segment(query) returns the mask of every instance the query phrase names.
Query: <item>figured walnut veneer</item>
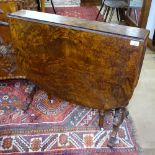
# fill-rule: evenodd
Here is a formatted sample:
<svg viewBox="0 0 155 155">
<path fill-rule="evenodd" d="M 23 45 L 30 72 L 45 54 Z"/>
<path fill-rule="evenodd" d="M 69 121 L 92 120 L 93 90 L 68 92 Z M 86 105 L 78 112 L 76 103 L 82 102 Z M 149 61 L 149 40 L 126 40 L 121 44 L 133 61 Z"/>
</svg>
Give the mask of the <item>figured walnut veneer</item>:
<svg viewBox="0 0 155 155">
<path fill-rule="evenodd" d="M 146 40 L 148 33 L 146 30 L 110 24 L 106 24 L 102 23 L 79 19 L 39 13 L 31 11 L 20 11 L 9 15 L 9 21 L 13 44 L 15 50 L 17 66 L 17 69 L 21 76 L 26 76 L 26 78 L 36 83 L 48 93 L 49 97 L 54 95 L 66 100 L 83 105 L 88 107 L 106 110 L 121 107 L 126 107 L 133 93 L 135 87 L 139 78 L 141 68 L 145 50 Z M 131 40 L 137 41 L 135 45 L 131 45 Z"/>
<path fill-rule="evenodd" d="M 125 107 L 127 106 L 139 79 L 140 71 L 142 66 L 148 34 L 146 30 L 122 26 L 91 21 L 48 14 L 22 10 L 18 12 L 12 13 L 9 17 L 10 31 L 13 44 L 13 51 L 10 45 L 5 45 L 0 37 L 0 79 L 4 79 L 25 78 L 29 80 L 29 84 L 26 102 L 22 108 L 25 112 L 32 101 L 37 88 L 34 82 L 48 93 L 49 98 L 53 95 L 65 100 L 78 104 L 92 108 L 97 108 L 99 111 L 99 126 L 103 127 L 105 112 L 107 110 L 116 109 L 112 111 L 114 116 L 113 125 L 113 129 L 108 144 L 109 147 L 113 147 L 116 141 L 116 138 L 120 125 L 128 114 Z M 9 26 L 5 23 L 1 22 L 0 26 Z"/>
</svg>

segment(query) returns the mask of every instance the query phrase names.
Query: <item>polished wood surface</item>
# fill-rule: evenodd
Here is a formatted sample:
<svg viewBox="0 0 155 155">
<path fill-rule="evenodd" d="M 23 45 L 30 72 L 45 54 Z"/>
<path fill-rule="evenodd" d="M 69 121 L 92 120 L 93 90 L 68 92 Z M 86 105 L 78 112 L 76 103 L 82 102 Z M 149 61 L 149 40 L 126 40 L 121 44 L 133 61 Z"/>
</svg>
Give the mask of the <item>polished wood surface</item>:
<svg viewBox="0 0 155 155">
<path fill-rule="evenodd" d="M 132 27 L 115 24 L 106 23 L 95 21 L 91 21 L 83 19 L 74 18 L 72 17 L 68 17 L 52 14 L 33 11 L 26 10 L 22 10 L 15 13 L 12 13 L 11 16 L 12 17 L 21 19 L 35 22 L 35 21 L 40 23 L 45 24 L 65 27 L 71 29 L 71 28 L 75 28 L 79 30 L 82 30 L 90 32 L 94 31 L 95 33 L 99 34 L 104 32 L 112 35 L 115 35 L 140 39 L 144 39 L 143 40 L 147 37 L 148 34 L 145 29 L 143 29 Z"/>
<path fill-rule="evenodd" d="M 103 127 L 104 120 L 103 118 L 107 110 L 115 109 L 113 111 L 114 118 L 113 121 L 113 129 L 107 145 L 110 147 L 114 146 L 119 127 L 128 113 L 125 107 L 127 106 L 137 84 L 139 77 L 144 55 L 148 34 L 147 30 L 110 24 L 102 23 L 79 19 L 29 11 L 21 11 L 10 14 L 9 19 L 11 36 L 13 44 L 13 48 L 9 45 L 5 45 L 0 38 L 0 79 L 28 79 L 30 92 L 27 95 L 26 103 L 22 110 L 26 111 L 32 100 L 38 86 L 46 91 L 49 97 L 53 96 L 78 104 L 99 110 L 99 127 Z M 7 26 L 5 23 L 1 23 L 0 26 Z"/>
<path fill-rule="evenodd" d="M 3 12 L 3 14 L 0 14 L 0 20 L 3 21 L 7 21 L 7 16 L 6 18 L 7 13 L 9 13 L 17 11 L 17 3 L 12 2 L 8 2 L 4 1 L 6 2 L 0 1 L 0 8 Z"/>
<path fill-rule="evenodd" d="M 0 9 L 4 12 L 0 14 L 0 21 L 5 22 L 9 21 L 8 20 L 7 17 L 7 13 L 9 13 L 17 11 L 17 3 L 4 1 L 0 1 Z M 10 27 L 2 26 L 0 28 L 0 36 L 3 40 L 4 42 L 8 44 L 9 43 L 11 42 L 11 38 L 9 28 Z"/>
<path fill-rule="evenodd" d="M 0 9 L 2 10 L 1 12 L 3 13 L 0 13 L 0 22 L 6 22 L 8 21 L 7 14 L 14 12 L 18 10 L 25 9 L 33 9 L 33 10 L 37 9 L 37 5 L 36 1 L 32 0 L 6 0 L 8 1 L 4 0 L 1 0 L 0 3 Z M 11 42 L 10 31 L 9 32 L 9 27 L 3 26 L 1 26 L 0 29 L 0 36 L 3 40 L 4 42 L 8 44 L 9 43 Z"/>
<path fill-rule="evenodd" d="M 133 93 L 135 87 L 138 81 L 144 54 L 148 33 L 146 30 L 122 26 L 89 21 L 69 17 L 65 17 L 56 15 L 44 14 L 36 12 L 23 10 L 12 14 L 9 17 L 10 27 L 14 49 L 16 53 L 17 69 L 21 76 L 25 76 L 30 80 L 36 83 L 48 93 L 49 97 L 54 95 L 66 100 L 83 105 L 88 107 L 106 110 L 119 107 L 126 107 Z"/>
<path fill-rule="evenodd" d="M 145 28 L 146 28 L 148 18 L 151 4 L 152 0 L 143 0 L 143 6 L 141 11 L 141 15 L 138 27 Z"/>
</svg>

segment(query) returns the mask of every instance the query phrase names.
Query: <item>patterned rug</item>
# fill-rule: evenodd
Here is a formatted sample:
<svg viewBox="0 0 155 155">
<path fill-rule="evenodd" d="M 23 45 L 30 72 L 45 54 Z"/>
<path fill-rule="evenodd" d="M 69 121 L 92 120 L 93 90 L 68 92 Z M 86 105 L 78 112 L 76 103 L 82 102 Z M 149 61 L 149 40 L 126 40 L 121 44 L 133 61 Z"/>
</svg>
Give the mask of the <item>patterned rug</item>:
<svg viewBox="0 0 155 155">
<path fill-rule="evenodd" d="M 86 19 L 91 20 L 95 20 L 97 15 L 98 11 L 97 7 L 93 6 L 94 7 L 56 7 L 56 11 L 58 15 L 68 16 L 70 17 L 74 17 Z M 45 10 L 45 12 L 50 13 L 54 13 L 52 8 L 51 7 L 47 7 Z M 100 15 L 99 14 L 98 21 L 102 21 L 102 16 Z"/>
<path fill-rule="evenodd" d="M 73 104 L 67 102 L 54 97 L 49 101 L 46 93 L 41 90 L 38 90 L 34 97 L 33 102 L 26 114 L 21 109 L 26 100 L 27 86 L 27 80 L 11 80 L 9 81 L 1 81 L 0 84 L 0 155 L 8 153 L 15 155 L 15 154 L 26 155 L 29 153 L 30 155 L 35 154 L 43 154 L 66 155 L 70 154 L 83 155 L 83 154 L 96 155 L 102 154 L 103 155 L 138 155 L 138 148 L 133 135 L 132 130 L 132 125 L 130 120 L 126 119 L 121 126 L 119 133 L 117 138 L 116 145 L 113 149 L 107 148 L 107 143 L 111 132 L 112 126 L 112 117 L 111 113 L 106 114 L 106 119 L 103 130 L 100 130 L 98 126 L 98 114 L 97 110 L 94 110 Z"/>
</svg>

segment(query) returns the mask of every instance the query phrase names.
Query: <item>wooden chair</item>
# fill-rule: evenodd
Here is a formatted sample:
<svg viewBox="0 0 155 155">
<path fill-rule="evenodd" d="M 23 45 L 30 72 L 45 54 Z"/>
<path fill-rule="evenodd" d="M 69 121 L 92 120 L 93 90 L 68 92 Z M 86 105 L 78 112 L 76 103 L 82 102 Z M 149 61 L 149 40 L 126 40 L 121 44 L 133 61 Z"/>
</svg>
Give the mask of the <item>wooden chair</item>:
<svg viewBox="0 0 155 155">
<path fill-rule="evenodd" d="M 118 21 L 121 21 L 122 20 L 124 16 L 124 12 L 125 12 L 124 10 L 128 8 L 128 3 L 129 5 L 128 1 L 130 0 L 104 0 L 98 13 L 96 19 L 97 20 L 99 15 L 101 12 L 104 6 L 105 6 L 103 13 L 104 21 L 105 23 L 107 20 L 108 19 L 108 22 L 111 22 L 111 20 L 114 14 L 115 9 L 116 10 Z M 108 15 L 109 16 L 109 20 L 108 17 Z M 110 12 L 110 16 L 109 14 Z"/>
<path fill-rule="evenodd" d="M 132 20 L 133 18 L 133 22 L 134 20 L 137 25 L 139 22 L 139 15 L 138 14 L 140 13 L 137 13 L 139 10 L 140 12 L 143 6 L 143 0 L 130 0 L 129 6 L 127 11 L 127 15 L 131 17 Z"/>
</svg>

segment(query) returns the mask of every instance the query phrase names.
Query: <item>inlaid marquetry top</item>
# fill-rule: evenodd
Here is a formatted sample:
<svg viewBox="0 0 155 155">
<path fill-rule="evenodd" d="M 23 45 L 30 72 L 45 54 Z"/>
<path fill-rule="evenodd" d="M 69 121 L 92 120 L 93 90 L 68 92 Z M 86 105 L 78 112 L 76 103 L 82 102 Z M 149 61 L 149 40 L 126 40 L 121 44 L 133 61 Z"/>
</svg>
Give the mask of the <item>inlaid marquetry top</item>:
<svg viewBox="0 0 155 155">
<path fill-rule="evenodd" d="M 13 13 L 10 14 L 9 17 L 17 18 L 25 20 L 23 19 L 25 19 L 29 21 L 34 21 L 44 23 L 44 22 L 53 25 L 53 24 L 56 25 L 64 27 L 64 26 L 69 27 L 74 29 L 78 29 L 82 30 L 83 29 L 86 31 L 95 31 L 95 33 L 108 33 L 114 35 L 114 34 L 123 36 L 127 37 L 131 37 L 136 39 L 142 39 L 142 40 L 146 38 L 147 34 L 145 29 L 141 29 L 133 27 L 118 25 L 116 24 L 104 23 L 96 21 L 91 21 L 84 19 L 80 19 L 73 17 L 68 17 L 52 14 L 39 12 L 26 10 L 20 10 L 20 11 Z"/>
</svg>

